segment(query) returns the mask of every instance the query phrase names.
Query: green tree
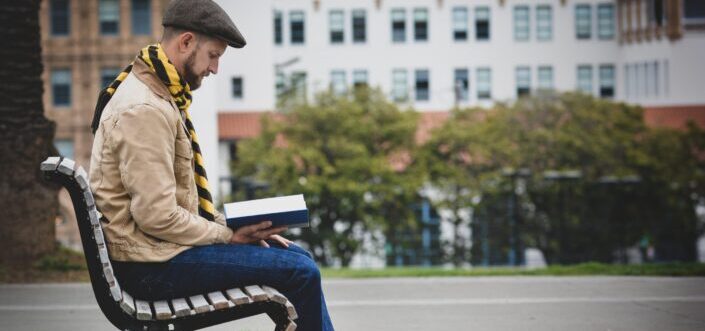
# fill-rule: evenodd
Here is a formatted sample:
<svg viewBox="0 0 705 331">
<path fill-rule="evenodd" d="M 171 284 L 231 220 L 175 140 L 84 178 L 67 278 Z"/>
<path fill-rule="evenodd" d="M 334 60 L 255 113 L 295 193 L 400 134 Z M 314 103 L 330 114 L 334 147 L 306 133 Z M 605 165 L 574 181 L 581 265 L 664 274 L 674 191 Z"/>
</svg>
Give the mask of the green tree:
<svg viewBox="0 0 705 331">
<path fill-rule="evenodd" d="M 254 179 L 268 183 L 268 189 L 262 190 L 257 195 L 265 196 L 304 193 L 312 222 L 312 227 L 301 231 L 299 237 L 308 244 L 318 260 L 326 266 L 332 263 L 331 258 L 338 258 L 343 266 L 347 266 L 360 247 L 362 235 L 366 232 L 378 230 L 392 234 L 395 229 L 413 224 L 413 216 L 410 205 L 417 200 L 416 193 L 420 185 L 420 179 L 410 158 L 413 152 L 416 126 L 416 114 L 412 111 L 401 111 L 393 104 L 386 101 L 383 94 L 377 90 L 357 89 L 348 95 L 338 96 L 330 92 L 319 94 L 313 104 L 300 103 L 294 106 L 276 121 L 264 116 L 261 136 L 240 144 L 238 161 L 234 164 L 234 175 L 240 179 Z M 233 198 L 241 200 L 244 196 L 241 191 Z"/>
</svg>

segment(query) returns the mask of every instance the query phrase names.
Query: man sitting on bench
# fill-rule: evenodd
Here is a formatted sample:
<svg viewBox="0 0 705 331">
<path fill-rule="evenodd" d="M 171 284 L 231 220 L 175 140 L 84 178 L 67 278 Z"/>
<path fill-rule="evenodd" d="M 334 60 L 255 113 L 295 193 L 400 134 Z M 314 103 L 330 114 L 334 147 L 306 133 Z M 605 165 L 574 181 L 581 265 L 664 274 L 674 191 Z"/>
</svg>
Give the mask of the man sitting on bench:
<svg viewBox="0 0 705 331">
<path fill-rule="evenodd" d="M 233 230 L 225 226 L 225 217 L 214 209 L 198 139 L 188 109 L 192 100 L 191 91 L 197 89 L 206 75 L 217 73 L 219 60 L 228 45 L 238 49 L 245 45 L 245 40 L 227 14 L 213 0 L 174 0 L 167 6 L 163 19 L 164 33 L 160 43 L 148 46 L 141 50 L 134 61 L 100 94 L 92 126 L 95 136 L 90 167 L 90 186 L 95 198 L 96 205 L 104 217 L 101 221 L 108 243 L 109 252 L 119 281 L 132 295 L 148 300 L 182 297 L 228 288 L 257 284 L 269 285 L 281 291 L 294 305 L 299 317 L 297 323 L 300 330 L 333 330 L 321 288 L 320 272 L 310 253 L 278 235 L 284 228 L 274 228 L 267 221 Z"/>
</svg>

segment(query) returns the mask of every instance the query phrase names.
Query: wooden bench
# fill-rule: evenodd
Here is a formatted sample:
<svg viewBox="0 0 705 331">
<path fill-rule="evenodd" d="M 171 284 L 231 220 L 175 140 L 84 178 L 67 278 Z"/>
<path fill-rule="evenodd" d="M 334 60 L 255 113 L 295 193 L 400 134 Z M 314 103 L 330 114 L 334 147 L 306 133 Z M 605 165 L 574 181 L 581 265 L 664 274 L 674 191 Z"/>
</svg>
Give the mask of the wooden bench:
<svg viewBox="0 0 705 331">
<path fill-rule="evenodd" d="M 60 184 L 68 190 L 72 200 L 94 294 L 100 308 L 109 321 L 120 330 L 195 330 L 234 320 L 265 313 L 272 319 L 276 326 L 275 330 L 293 331 L 297 328 L 294 321 L 297 317 L 294 307 L 286 297 L 272 287 L 255 285 L 195 295 L 187 298 L 173 298 L 151 302 L 135 297 L 122 290 L 113 272 L 100 221 L 101 216 L 95 206 L 86 171 L 69 158 L 49 157 L 40 166 L 46 179 Z"/>
</svg>

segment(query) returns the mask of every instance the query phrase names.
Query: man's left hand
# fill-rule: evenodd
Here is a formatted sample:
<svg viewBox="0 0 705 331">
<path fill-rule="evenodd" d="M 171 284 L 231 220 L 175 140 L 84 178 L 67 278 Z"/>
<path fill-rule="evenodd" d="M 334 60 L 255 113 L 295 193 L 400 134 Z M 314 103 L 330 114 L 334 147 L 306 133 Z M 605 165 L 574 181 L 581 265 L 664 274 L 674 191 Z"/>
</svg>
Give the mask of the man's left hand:
<svg viewBox="0 0 705 331">
<path fill-rule="evenodd" d="M 279 235 L 275 234 L 276 235 L 272 235 L 266 239 L 272 240 L 278 243 L 284 247 L 288 248 L 289 244 L 293 243 L 293 242 Z M 264 247 L 268 248 L 271 246 L 264 240 L 260 240 L 260 245 Z"/>
</svg>

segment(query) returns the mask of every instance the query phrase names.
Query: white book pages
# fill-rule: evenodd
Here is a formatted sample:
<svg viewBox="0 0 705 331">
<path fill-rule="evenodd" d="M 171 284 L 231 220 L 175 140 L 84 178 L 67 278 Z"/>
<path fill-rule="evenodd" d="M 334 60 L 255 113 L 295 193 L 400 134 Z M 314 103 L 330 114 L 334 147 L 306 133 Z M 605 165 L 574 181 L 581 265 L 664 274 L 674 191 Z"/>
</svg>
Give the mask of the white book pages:
<svg viewBox="0 0 705 331">
<path fill-rule="evenodd" d="M 261 215 L 281 213 L 294 211 L 305 210 L 306 206 L 303 194 L 293 195 L 260 199 L 224 204 L 225 215 L 228 219 L 252 216 Z"/>
</svg>

